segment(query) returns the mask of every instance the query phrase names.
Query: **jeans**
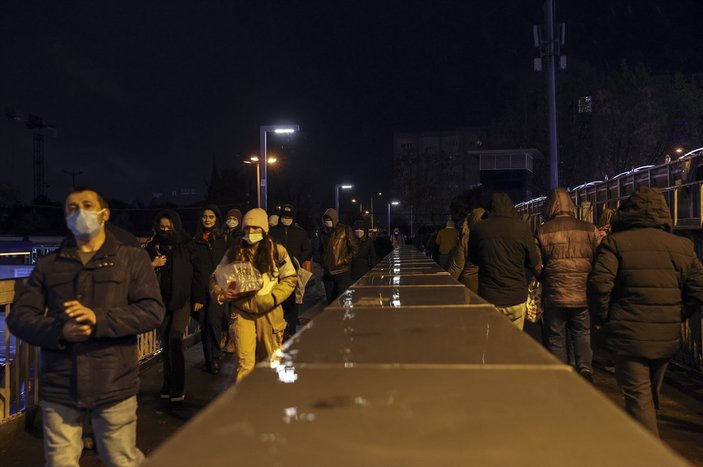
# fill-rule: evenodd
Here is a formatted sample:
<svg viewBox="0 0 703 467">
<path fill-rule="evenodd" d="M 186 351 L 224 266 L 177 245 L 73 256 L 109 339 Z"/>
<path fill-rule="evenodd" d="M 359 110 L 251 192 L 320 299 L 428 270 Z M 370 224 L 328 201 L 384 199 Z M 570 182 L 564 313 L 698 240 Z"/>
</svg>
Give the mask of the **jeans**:
<svg viewBox="0 0 703 467">
<path fill-rule="evenodd" d="M 516 305 L 501 307 L 496 306 L 497 310 L 507 317 L 521 330 L 523 329 L 526 312 L 526 303 L 523 302 Z"/>
<path fill-rule="evenodd" d="M 542 331 L 545 347 L 563 363 L 569 363 L 568 340 L 572 346 L 577 372 L 587 371 L 592 372 L 592 351 L 590 339 L 590 318 L 587 308 L 544 307 Z"/>
<path fill-rule="evenodd" d="M 323 279 L 328 304 L 330 304 L 350 287 L 354 281 L 352 280 L 350 270 L 345 272 L 333 275 L 325 275 Z"/>
<path fill-rule="evenodd" d="M 225 307 L 208 297 L 200 314 L 201 342 L 205 361 L 208 366 L 214 361 L 220 359 L 222 351 L 220 345 L 222 338 L 223 332 L 227 327 L 226 322 Z"/>
<path fill-rule="evenodd" d="M 162 357 L 164 381 L 162 391 L 165 394 L 169 394 L 173 396 L 179 396 L 184 394 L 185 374 L 184 339 L 184 333 L 190 319 L 190 305 L 186 304 L 180 309 L 174 311 L 167 310 L 163 321 L 159 329 L 160 337 L 162 345 Z"/>
<path fill-rule="evenodd" d="M 138 466 L 144 461 L 144 455 L 136 446 L 137 406 L 136 395 L 122 401 L 110 405 L 92 409 L 91 418 L 99 459 L 107 466 Z M 45 401 L 41 401 L 41 406 L 43 421 L 43 436 L 46 465 L 51 467 L 78 466 L 83 447 L 82 438 L 83 418 L 85 410 Z"/>
<path fill-rule="evenodd" d="M 626 411 L 646 428 L 659 437 L 657 426 L 656 410 L 659 406 L 659 396 L 665 373 L 669 362 L 669 358 L 652 360 L 640 357 L 615 355 L 615 376 L 624 398 Z"/>
</svg>

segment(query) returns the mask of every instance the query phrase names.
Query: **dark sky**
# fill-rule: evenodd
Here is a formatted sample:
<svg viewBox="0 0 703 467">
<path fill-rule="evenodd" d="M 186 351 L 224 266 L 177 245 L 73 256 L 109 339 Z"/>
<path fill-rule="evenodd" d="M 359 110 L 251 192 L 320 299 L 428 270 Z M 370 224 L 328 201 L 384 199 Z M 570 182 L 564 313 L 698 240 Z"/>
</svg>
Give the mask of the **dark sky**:
<svg viewBox="0 0 703 467">
<path fill-rule="evenodd" d="M 109 197 L 148 199 L 148 193 L 190 186 L 204 191 L 214 155 L 220 168 L 241 164 L 236 156 L 258 152 L 258 126 L 290 122 L 300 124 L 302 132 L 289 140 L 290 153 L 281 154 L 287 170 L 306 171 L 331 203 L 334 183 L 350 181 L 360 187 L 360 195 L 389 188 L 393 132 L 457 128 L 487 124 L 502 106 L 513 83 L 532 72 L 532 24 L 542 23 L 543 0 L 427 1 L 267 1 L 58 1 L 4 0 L 0 6 L 0 105 L 40 115 L 58 128 L 58 136 L 46 141 L 46 169 L 50 198 L 61 199 L 71 180 L 63 171 L 84 171 L 77 181 L 102 189 Z M 600 68 L 614 68 L 621 59 L 645 63 L 654 72 L 703 72 L 703 2 L 696 0 L 593 0 L 585 2 L 556 1 L 558 20 L 568 23 L 566 53 L 570 60 L 586 60 Z M 31 135 L 20 123 L 0 120 L 0 181 L 21 184 L 25 200 L 31 196 Z M 271 185 L 286 171 L 271 174 Z"/>
</svg>

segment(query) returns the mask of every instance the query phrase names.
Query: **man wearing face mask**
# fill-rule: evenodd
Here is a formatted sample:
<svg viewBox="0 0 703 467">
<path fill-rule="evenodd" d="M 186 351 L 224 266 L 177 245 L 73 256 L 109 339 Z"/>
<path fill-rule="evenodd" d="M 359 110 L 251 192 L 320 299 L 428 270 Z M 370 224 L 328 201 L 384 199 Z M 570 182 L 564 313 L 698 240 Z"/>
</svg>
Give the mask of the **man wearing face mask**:
<svg viewBox="0 0 703 467">
<path fill-rule="evenodd" d="M 334 208 L 328 208 L 322 218 L 323 226 L 318 233 L 320 241 L 320 256 L 324 272 L 323 279 L 328 303 L 331 303 L 334 299 L 347 290 L 352 283 L 350 267 L 352 258 L 358 249 L 359 243 L 349 226 L 339 222 L 338 214 Z"/>
<path fill-rule="evenodd" d="M 312 270 L 310 261 L 312 256 L 312 247 L 306 231 L 294 223 L 295 215 L 295 209 L 293 205 L 289 204 L 282 205 L 279 224 L 270 228 L 270 236 L 276 242 L 284 246 L 288 252 L 289 256 L 294 259 L 294 265 L 297 260 L 298 265 L 310 272 Z M 284 315 L 287 325 L 284 340 L 295 334 L 298 323 L 298 305 L 294 293 L 283 303 Z"/>
<path fill-rule="evenodd" d="M 105 465 L 139 465 L 145 457 L 136 446 L 137 394 L 138 384 L 137 334 L 155 329 L 163 319 L 164 309 L 155 274 L 146 255 L 138 248 L 125 245 L 104 228 L 110 212 L 105 201 L 94 189 L 77 187 L 67 196 L 65 204 L 66 223 L 72 234 L 58 250 L 40 258 L 25 287 L 19 292 L 12 311 L 7 318 L 8 327 L 18 338 L 41 348 L 40 395 L 44 436 L 44 450 L 47 465 L 78 465 L 82 449 L 81 438 L 84 412 L 90 411 L 99 457 Z"/>
<path fill-rule="evenodd" d="M 353 226 L 355 236 L 359 241 L 359 247 L 357 253 L 353 256 L 351 266 L 351 277 L 354 281 L 359 279 L 378 263 L 374 245 L 374 241 L 368 236 L 368 229 L 365 221 L 361 220 L 356 220 Z"/>
</svg>

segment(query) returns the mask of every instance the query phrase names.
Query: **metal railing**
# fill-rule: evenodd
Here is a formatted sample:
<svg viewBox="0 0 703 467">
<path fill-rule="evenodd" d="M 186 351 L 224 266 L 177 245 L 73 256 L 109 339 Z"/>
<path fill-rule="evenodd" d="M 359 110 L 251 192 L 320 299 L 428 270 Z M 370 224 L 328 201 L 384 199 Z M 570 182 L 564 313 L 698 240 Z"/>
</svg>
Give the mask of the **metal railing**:
<svg viewBox="0 0 703 467">
<path fill-rule="evenodd" d="M 657 166 L 646 166 L 620 174 L 612 179 L 587 183 L 570 190 L 570 195 L 577 209 L 577 217 L 597 225 L 601 214 L 606 207 L 615 208 L 636 189 L 641 186 L 657 187 L 662 191 L 670 209 L 675 233 L 686 237 L 693 241 L 699 258 L 703 257 L 703 147 L 676 161 Z M 700 313 L 698 313 L 682 324 L 682 345 L 674 361 L 698 373 L 703 373 L 703 341 L 701 330 L 703 326 Z M 546 197 L 542 196 L 516 205 L 517 212 L 527 221 L 534 232 L 543 221 L 542 213 Z"/>
</svg>

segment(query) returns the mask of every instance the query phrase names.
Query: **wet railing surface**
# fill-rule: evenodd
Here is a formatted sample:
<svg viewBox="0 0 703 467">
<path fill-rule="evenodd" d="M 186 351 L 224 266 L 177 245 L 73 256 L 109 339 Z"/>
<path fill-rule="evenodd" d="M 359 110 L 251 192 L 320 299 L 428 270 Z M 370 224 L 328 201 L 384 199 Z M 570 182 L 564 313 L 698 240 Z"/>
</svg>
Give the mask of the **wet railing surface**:
<svg viewBox="0 0 703 467">
<path fill-rule="evenodd" d="M 561 364 L 530 337 L 516 328 L 510 321 L 410 246 L 394 251 L 298 333 L 271 362 L 263 363 L 239 385 L 231 387 L 156 451 L 146 465 L 255 465 L 355 466 L 500 465 L 686 465 L 684 461 L 627 416 L 567 366 Z"/>
</svg>

